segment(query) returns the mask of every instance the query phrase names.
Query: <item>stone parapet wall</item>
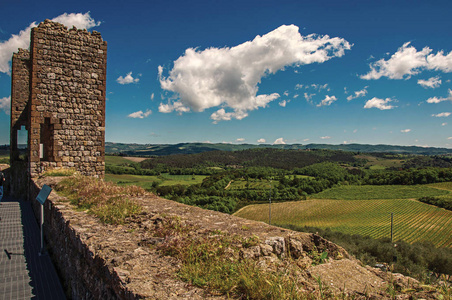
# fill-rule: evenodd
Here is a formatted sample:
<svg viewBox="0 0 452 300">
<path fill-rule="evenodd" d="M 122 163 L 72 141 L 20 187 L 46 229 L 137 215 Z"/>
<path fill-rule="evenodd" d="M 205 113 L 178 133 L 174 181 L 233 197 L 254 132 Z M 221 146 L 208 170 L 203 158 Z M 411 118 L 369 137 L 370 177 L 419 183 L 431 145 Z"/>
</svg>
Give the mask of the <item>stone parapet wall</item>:
<svg viewBox="0 0 452 300">
<path fill-rule="evenodd" d="M 137 296 L 127 292 L 122 286 L 119 278 L 104 259 L 95 255 L 95 249 L 84 240 L 81 236 L 84 232 L 76 225 L 82 221 L 86 226 L 93 226 L 93 219 L 86 215 L 82 220 L 83 213 L 77 212 L 72 209 L 68 202 L 60 203 L 60 198 L 53 191 L 44 205 L 44 217 L 45 223 L 44 228 L 46 240 L 46 247 L 57 269 L 68 299 L 139 299 Z M 29 193 L 35 215 L 38 220 L 40 220 L 40 212 L 41 206 L 36 198 L 43 184 L 32 181 L 30 187 Z"/>
</svg>

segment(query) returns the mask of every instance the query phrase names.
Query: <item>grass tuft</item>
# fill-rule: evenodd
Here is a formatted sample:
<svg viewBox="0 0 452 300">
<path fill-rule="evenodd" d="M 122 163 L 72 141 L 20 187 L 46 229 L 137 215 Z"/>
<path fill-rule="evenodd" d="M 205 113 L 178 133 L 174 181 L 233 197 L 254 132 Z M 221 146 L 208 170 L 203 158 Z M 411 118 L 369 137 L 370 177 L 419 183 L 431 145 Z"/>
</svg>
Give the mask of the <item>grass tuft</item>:
<svg viewBox="0 0 452 300">
<path fill-rule="evenodd" d="M 46 171 L 42 174 L 42 177 L 49 177 L 66 176 L 72 176 L 76 174 L 76 170 L 72 168 L 59 168 L 57 169 L 50 169 Z"/>
<path fill-rule="evenodd" d="M 258 237 L 244 238 L 219 234 L 202 236 L 195 238 L 190 236 L 191 228 L 173 219 L 162 226 L 169 226 L 168 230 L 162 229 L 160 233 L 164 232 L 171 233 L 158 248 L 163 254 L 172 256 L 177 258 L 182 262 L 178 275 L 181 279 L 194 285 L 208 290 L 213 294 L 227 295 L 229 297 L 241 297 L 241 299 L 308 299 L 307 295 L 300 290 L 302 285 L 298 281 L 293 265 L 287 264 L 283 271 L 269 271 L 262 268 L 253 259 L 241 259 L 238 253 L 243 246 L 258 245 Z M 187 227 L 184 231 L 181 227 Z"/>
<path fill-rule="evenodd" d="M 68 198 L 77 208 L 86 210 L 99 218 L 102 222 L 112 224 L 123 224 L 127 218 L 140 212 L 141 208 L 136 202 L 127 198 L 133 196 L 139 196 L 144 194 L 144 189 L 135 186 L 119 187 L 113 184 L 96 178 L 80 176 L 74 176 L 63 180 L 56 186 L 56 190 Z"/>
</svg>

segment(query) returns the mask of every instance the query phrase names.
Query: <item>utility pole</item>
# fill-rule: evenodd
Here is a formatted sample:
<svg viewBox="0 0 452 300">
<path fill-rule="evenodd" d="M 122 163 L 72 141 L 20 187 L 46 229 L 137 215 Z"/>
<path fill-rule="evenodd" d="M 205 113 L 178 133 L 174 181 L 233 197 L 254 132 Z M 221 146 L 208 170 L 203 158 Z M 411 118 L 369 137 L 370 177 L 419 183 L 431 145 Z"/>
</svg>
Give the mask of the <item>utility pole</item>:
<svg viewBox="0 0 452 300">
<path fill-rule="evenodd" d="M 272 190 L 271 181 L 270 179 L 270 184 L 269 199 L 269 226 L 271 223 L 271 193 L 272 192 L 271 188 Z"/>
</svg>

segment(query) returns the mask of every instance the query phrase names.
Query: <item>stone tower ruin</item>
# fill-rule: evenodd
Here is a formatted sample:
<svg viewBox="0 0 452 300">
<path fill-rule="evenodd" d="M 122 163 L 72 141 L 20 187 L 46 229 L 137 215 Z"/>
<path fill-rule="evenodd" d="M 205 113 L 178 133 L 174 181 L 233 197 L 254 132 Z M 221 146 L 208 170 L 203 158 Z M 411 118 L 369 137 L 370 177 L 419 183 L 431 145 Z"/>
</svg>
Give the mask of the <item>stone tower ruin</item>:
<svg viewBox="0 0 452 300">
<path fill-rule="evenodd" d="M 104 176 L 105 168 L 104 158 L 105 140 L 106 63 L 107 55 L 107 42 L 102 40 L 101 34 L 95 31 L 78 30 L 74 27 L 68 30 L 64 25 L 46 20 L 31 30 L 30 50 L 20 49 L 12 57 L 11 126 L 11 169 L 13 178 L 24 171 L 29 178 L 37 177 L 48 169 L 72 168 L 84 175 L 100 177 Z M 18 142 L 18 131 L 27 131 L 27 145 L 24 155 L 20 155 L 20 146 Z"/>
</svg>

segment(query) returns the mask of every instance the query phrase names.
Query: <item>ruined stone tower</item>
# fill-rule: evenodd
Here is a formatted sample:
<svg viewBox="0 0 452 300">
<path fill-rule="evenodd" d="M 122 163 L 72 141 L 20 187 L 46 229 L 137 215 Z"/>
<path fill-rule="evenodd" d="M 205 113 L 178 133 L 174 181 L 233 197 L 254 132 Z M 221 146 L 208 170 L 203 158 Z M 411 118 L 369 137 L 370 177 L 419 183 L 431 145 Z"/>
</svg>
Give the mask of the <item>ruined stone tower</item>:
<svg viewBox="0 0 452 300">
<path fill-rule="evenodd" d="M 97 31 L 90 33 L 86 30 L 68 29 L 61 24 L 47 20 L 32 29 L 31 36 L 30 50 L 20 49 L 12 57 L 11 127 L 11 171 L 25 168 L 29 179 L 38 176 L 48 169 L 63 168 L 73 168 L 84 175 L 102 177 L 105 170 L 104 156 L 105 138 L 106 63 L 107 55 L 107 44 Z M 27 130 L 28 137 L 26 155 L 20 158 L 17 135 L 22 128 Z"/>
</svg>

